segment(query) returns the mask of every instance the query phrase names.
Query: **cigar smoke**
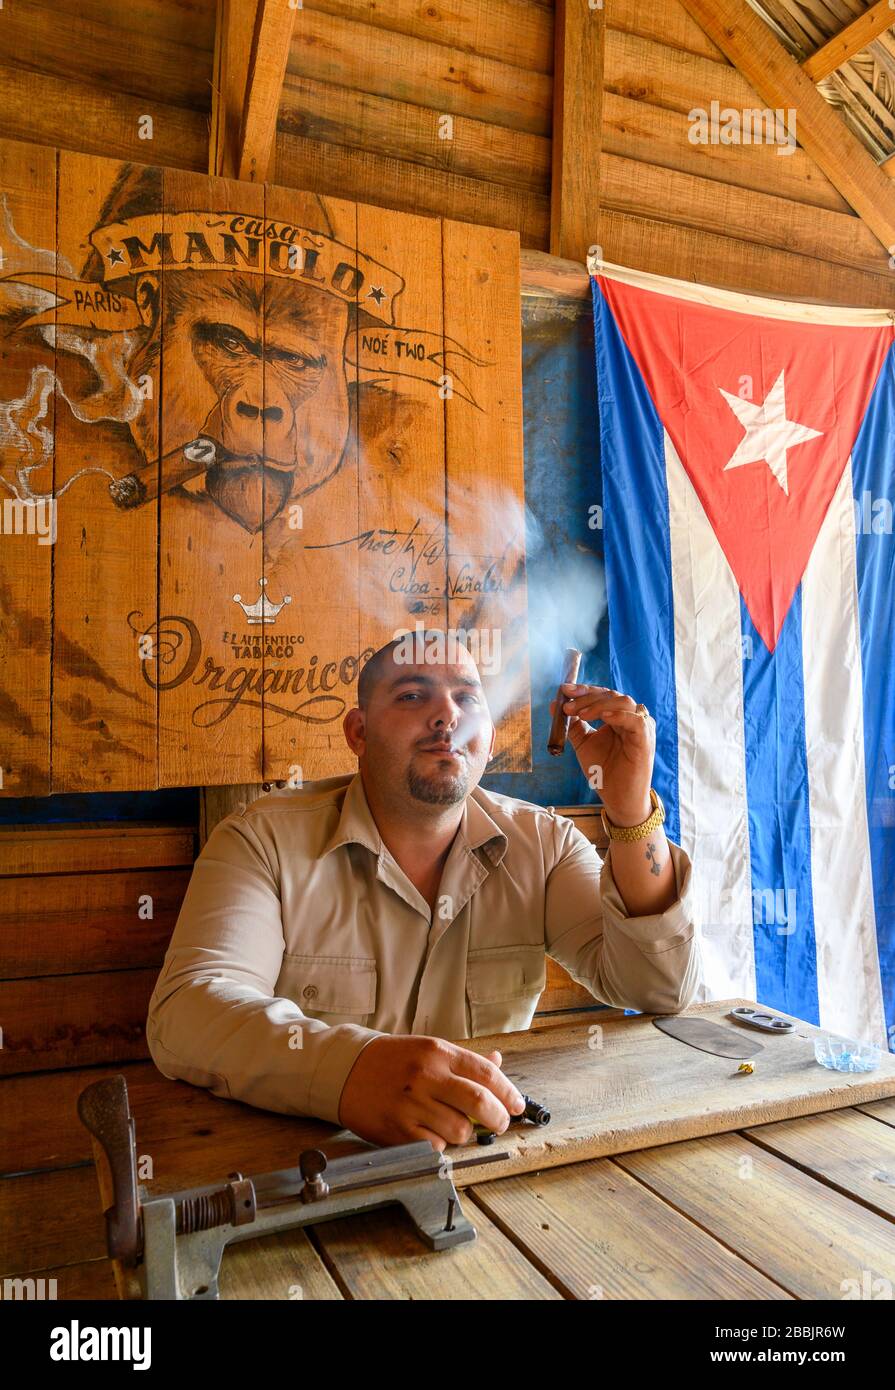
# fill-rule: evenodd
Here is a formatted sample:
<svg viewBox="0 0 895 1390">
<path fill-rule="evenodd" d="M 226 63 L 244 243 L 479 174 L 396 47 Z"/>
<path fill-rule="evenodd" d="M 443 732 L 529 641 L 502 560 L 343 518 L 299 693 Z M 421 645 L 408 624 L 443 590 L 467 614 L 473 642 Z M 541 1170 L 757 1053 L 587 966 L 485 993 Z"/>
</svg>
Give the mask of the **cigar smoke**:
<svg viewBox="0 0 895 1390">
<path fill-rule="evenodd" d="M 494 724 L 531 697 L 533 720 L 544 721 L 544 733 L 534 733 L 535 742 L 542 746 L 546 740 L 550 701 L 556 693 L 566 649 L 575 647 L 585 653 L 578 679 L 586 680 L 585 668 L 607 606 L 603 571 L 597 554 L 553 529 L 549 537 L 531 508 L 508 490 L 490 496 L 488 510 L 477 510 L 467 528 L 455 509 L 449 570 L 455 583 L 462 567 L 456 556 L 466 553 L 497 558 L 503 586 L 480 599 L 450 603 L 451 629 L 477 662 Z M 413 517 L 418 520 L 411 548 L 397 558 L 398 567 L 414 567 L 415 577 L 429 576 L 434 584 L 444 581 L 444 518 L 414 504 Z M 373 634 L 381 630 L 380 600 L 374 591 L 360 597 Z M 458 544 L 455 538 L 475 528 L 475 549 Z M 432 616 L 419 624 L 422 628 L 444 629 L 443 621 Z M 418 621 L 409 615 L 400 631 L 413 632 Z M 457 744 L 465 741 L 462 725 L 453 733 Z M 380 637 L 378 645 L 399 631 Z"/>
<path fill-rule="evenodd" d="M 495 724 L 512 705 L 526 697 L 530 680 L 533 727 L 539 719 L 545 723 L 543 735 L 532 729 L 535 746 L 544 744 L 550 719 L 549 703 L 555 696 L 566 650 L 572 647 L 585 653 L 577 679 L 585 681 L 588 655 L 596 645 L 599 627 L 607 608 L 604 572 L 596 553 L 564 537 L 549 536 L 528 505 L 523 512 L 526 540 L 527 614 L 527 672 L 510 672 L 490 706 Z"/>
</svg>

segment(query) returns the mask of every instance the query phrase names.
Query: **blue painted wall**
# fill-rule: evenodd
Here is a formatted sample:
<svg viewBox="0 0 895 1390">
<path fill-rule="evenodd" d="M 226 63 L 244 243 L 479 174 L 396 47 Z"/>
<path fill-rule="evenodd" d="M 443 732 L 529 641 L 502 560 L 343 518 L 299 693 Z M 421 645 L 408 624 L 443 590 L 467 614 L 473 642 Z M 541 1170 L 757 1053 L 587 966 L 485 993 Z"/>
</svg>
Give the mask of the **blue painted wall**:
<svg viewBox="0 0 895 1390">
<path fill-rule="evenodd" d="M 592 528 L 592 506 L 602 504 L 594 375 L 593 320 L 589 302 L 525 300 L 523 304 L 523 387 L 526 502 L 530 513 L 526 563 L 530 609 L 538 610 L 574 561 L 579 578 L 589 565 L 599 581 L 602 575 L 602 531 Z M 79 794 L 0 800 L 0 824 L 146 820 L 171 823 L 198 823 L 198 791 L 193 788 L 143 792 Z M 483 787 L 547 805 L 579 804 L 596 801 L 569 747 L 561 758 L 552 758 L 545 749 L 550 720 L 547 705 L 555 692 L 554 663 L 549 671 L 532 667 L 533 772 L 485 776 Z M 593 645 L 586 649 L 580 679 L 596 683 L 609 684 L 607 627 L 604 616 Z"/>
<path fill-rule="evenodd" d="M 588 560 L 598 586 L 603 578 L 602 530 L 591 528 L 593 505 L 602 506 L 595 379 L 594 329 L 590 301 L 523 300 L 523 394 L 526 503 L 533 517 L 526 564 L 530 610 L 538 610 L 550 587 L 567 578 L 572 563 L 578 583 L 589 583 Z M 546 805 L 582 804 L 597 801 L 570 747 L 557 759 L 545 751 L 550 722 L 549 707 L 559 675 L 552 663 L 549 672 L 532 669 L 532 773 L 484 776 L 483 787 Z M 607 624 L 604 616 L 591 647 L 580 646 L 584 654 L 579 680 L 610 685 Z"/>
</svg>

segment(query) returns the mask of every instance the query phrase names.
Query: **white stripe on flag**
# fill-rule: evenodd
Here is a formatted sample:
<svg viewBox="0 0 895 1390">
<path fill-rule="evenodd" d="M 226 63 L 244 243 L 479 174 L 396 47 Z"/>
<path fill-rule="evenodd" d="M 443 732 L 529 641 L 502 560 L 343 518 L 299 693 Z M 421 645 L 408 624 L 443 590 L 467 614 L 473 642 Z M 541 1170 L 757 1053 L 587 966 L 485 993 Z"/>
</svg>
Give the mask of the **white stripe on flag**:
<svg viewBox="0 0 895 1390">
<path fill-rule="evenodd" d="M 692 861 L 697 910 L 700 924 L 705 984 L 700 1000 L 739 996 L 754 1000 L 756 989 L 750 855 L 747 811 L 740 599 L 734 575 L 667 431 L 664 431 L 674 612 L 675 672 L 678 724 L 680 838 Z"/>
<path fill-rule="evenodd" d="M 876 931 L 866 800 L 862 679 L 852 469 L 850 457 L 820 530 L 802 580 L 803 665 L 811 846 L 812 886 L 820 1026 L 835 1032 L 866 1037 L 887 1046 Z"/>
</svg>

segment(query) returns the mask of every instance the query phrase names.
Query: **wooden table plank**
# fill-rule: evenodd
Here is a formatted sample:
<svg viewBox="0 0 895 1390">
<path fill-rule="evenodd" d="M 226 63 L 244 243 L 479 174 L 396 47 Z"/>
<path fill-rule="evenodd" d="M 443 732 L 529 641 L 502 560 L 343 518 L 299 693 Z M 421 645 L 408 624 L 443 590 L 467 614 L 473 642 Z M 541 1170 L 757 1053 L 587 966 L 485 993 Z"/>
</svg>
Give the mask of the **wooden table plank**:
<svg viewBox="0 0 895 1390">
<path fill-rule="evenodd" d="M 238 1244 L 225 1251 L 220 1274 L 220 1295 L 223 1300 L 287 1301 L 306 1300 L 340 1301 L 342 1295 L 305 1231 L 297 1230 L 264 1237 L 254 1242 Z M 21 1276 L 24 1280 L 43 1281 L 45 1296 L 61 1301 L 118 1301 L 118 1296 L 111 1259 L 105 1258 L 58 1266 Z"/>
<path fill-rule="evenodd" d="M 446 1251 L 434 1252 L 424 1248 L 404 1210 L 393 1208 L 320 1224 L 313 1237 L 350 1297 L 357 1299 L 470 1300 L 560 1300 L 563 1296 L 510 1240 L 471 1202 L 469 1192 L 462 1194 L 461 1205 L 478 1232 L 476 1240 Z"/>
<path fill-rule="evenodd" d="M 891 1126 L 895 1126 L 895 1097 L 861 1104 L 853 1108 Z"/>
<path fill-rule="evenodd" d="M 799 1298 L 840 1300 L 868 1279 L 883 1277 L 895 1285 L 895 1225 L 820 1182 L 741 1135 L 724 1134 L 617 1156 L 619 1165 L 763 1273 Z"/>
<path fill-rule="evenodd" d="M 0 1277 L 100 1259 L 106 1255 L 105 1230 L 95 1169 L 91 1163 L 51 1173 L 28 1174 L 0 1180 Z"/>
<path fill-rule="evenodd" d="M 256 1241 L 240 1243 L 225 1251 L 220 1271 L 219 1288 L 221 1300 L 316 1301 L 340 1301 L 342 1294 L 306 1231 L 297 1229 L 264 1237 Z"/>
<path fill-rule="evenodd" d="M 883 1215 L 895 1220 L 895 1129 L 853 1109 L 847 1109 L 746 1129 L 744 1135 L 808 1173 Z"/>
<path fill-rule="evenodd" d="M 44 1279 L 44 1297 L 62 1301 L 117 1301 L 118 1296 L 111 1259 L 104 1258 L 84 1261 L 78 1264 L 51 1267 L 33 1274 L 21 1276 L 23 1280 L 34 1280 L 35 1296 L 39 1296 L 40 1287 L 39 1280 Z"/>
<path fill-rule="evenodd" d="M 612 1159 L 599 1159 L 505 1179 L 466 1190 L 464 1200 L 471 1198 L 505 1231 L 570 1299 L 789 1299 L 787 1293 L 629 1175 Z M 475 1220 L 469 1205 L 466 1214 Z"/>
<path fill-rule="evenodd" d="M 77 1097 L 92 1083 L 120 1073 L 126 1079 L 130 1109 L 136 1123 L 137 1155 L 152 1154 L 156 1178 L 170 1182 L 164 1189 L 146 1181 L 152 1191 L 175 1190 L 180 1186 L 210 1182 L 234 1168 L 259 1172 L 296 1162 L 300 1152 L 340 1133 L 328 1122 L 263 1111 L 236 1101 L 216 1097 L 206 1089 L 163 1077 L 152 1062 L 143 1062 L 11 1077 L 2 1082 L 5 1103 L 0 1130 L 0 1173 L 50 1170 L 92 1161 L 92 1140 L 77 1114 Z"/>
<path fill-rule="evenodd" d="M 455 1041 L 483 1055 L 499 1047 L 505 1072 L 520 1089 L 551 1108 L 550 1126 L 514 1125 L 499 1141 L 508 1158 L 481 1175 L 471 1170 L 457 1175 L 458 1185 L 500 1180 L 514 1173 L 537 1170 L 839 1108 L 895 1095 L 895 1057 L 884 1053 L 877 1071 L 865 1074 L 830 1072 L 815 1060 L 814 1039 L 825 1031 L 795 1018 L 792 1032 L 769 1037 L 726 1017 L 732 1007 L 756 1001 L 728 999 L 688 1007 L 685 1017 L 708 1020 L 748 1048 L 761 1048 L 752 1074 L 738 1072 L 738 1060 L 707 1053 L 665 1034 L 647 1014 L 608 1020 L 585 1018 L 534 1036 L 524 1031 Z"/>
</svg>

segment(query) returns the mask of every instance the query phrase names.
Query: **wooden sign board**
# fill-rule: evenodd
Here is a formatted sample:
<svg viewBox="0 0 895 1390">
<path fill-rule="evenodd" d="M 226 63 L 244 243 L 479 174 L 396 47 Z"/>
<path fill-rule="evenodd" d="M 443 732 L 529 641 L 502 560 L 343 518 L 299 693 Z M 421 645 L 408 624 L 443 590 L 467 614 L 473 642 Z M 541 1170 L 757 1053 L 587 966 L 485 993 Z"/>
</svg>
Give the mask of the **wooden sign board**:
<svg viewBox="0 0 895 1390">
<path fill-rule="evenodd" d="M 5 795 L 315 779 L 355 770 L 341 730 L 361 666 L 386 640 L 420 625 L 464 633 L 492 701 L 499 732 L 492 771 L 531 768 L 524 553 L 519 242 L 517 233 L 399 213 L 318 195 L 0 141 L 0 174 L 7 219 L 0 231 L 0 767 Z"/>
</svg>

